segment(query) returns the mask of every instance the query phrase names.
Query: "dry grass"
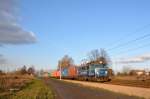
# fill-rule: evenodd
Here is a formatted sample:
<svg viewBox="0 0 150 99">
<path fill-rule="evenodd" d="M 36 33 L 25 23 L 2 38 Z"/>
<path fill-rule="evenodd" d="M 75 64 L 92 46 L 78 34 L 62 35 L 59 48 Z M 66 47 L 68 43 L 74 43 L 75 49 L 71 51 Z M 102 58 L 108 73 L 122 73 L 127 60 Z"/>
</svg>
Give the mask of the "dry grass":
<svg viewBox="0 0 150 99">
<path fill-rule="evenodd" d="M 32 77 L 28 75 L 24 75 L 10 74 L 3 74 L 5 75 L 0 75 L 0 95 L 5 93 L 9 94 L 11 90 L 12 91 L 15 90 L 19 90 L 25 86 L 26 84 L 30 83 L 33 78 L 34 77 Z"/>
<path fill-rule="evenodd" d="M 126 80 L 150 80 L 150 76 L 146 76 L 142 75 L 144 76 L 115 76 L 115 79 Z"/>
<path fill-rule="evenodd" d="M 106 82 L 104 83 L 119 85 L 130 86 L 139 87 L 150 88 L 150 79 L 146 79 L 142 78 L 141 79 L 137 79 L 137 76 L 118 76 L 114 77 L 110 82 Z"/>
<path fill-rule="evenodd" d="M 51 89 L 47 87 L 45 83 L 40 80 L 39 80 L 32 76 L 25 74 L 27 75 L 23 75 L 16 73 L 12 73 L 10 74 L 6 74 L 0 75 L 0 99 L 53 99 L 53 95 Z"/>
</svg>

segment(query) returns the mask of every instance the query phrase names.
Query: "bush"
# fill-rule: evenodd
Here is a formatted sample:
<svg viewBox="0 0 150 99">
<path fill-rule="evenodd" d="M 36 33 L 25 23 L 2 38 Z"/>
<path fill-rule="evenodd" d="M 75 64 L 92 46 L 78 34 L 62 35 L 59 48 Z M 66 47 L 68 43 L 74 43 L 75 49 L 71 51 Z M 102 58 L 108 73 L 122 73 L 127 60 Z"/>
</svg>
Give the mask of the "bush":
<svg viewBox="0 0 150 99">
<path fill-rule="evenodd" d="M 6 81 L 7 83 L 6 78 L 2 77 L 1 77 L 0 78 L 0 92 L 3 92 L 6 88 Z"/>
</svg>

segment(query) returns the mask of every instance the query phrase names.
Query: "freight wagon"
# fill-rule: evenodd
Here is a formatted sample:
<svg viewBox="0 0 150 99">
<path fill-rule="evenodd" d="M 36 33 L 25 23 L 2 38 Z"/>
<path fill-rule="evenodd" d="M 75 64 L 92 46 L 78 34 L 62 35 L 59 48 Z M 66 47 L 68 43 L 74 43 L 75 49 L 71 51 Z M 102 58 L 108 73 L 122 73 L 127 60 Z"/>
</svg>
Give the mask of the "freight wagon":
<svg viewBox="0 0 150 99">
<path fill-rule="evenodd" d="M 68 68 L 68 78 L 73 79 L 77 78 L 78 74 L 77 73 L 78 69 L 77 71 L 78 68 L 76 66 L 72 66 Z"/>
<path fill-rule="evenodd" d="M 68 68 L 63 68 L 61 72 L 62 79 L 63 78 L 65 78 L 63 79 L 68 78 Z"/>
<path fill-rule="evenodd" d="M 76 76 L 77 78 L 77 67 L 73 66 L 71 66 L 67 68 L 63 68 L 61 72 L 61 74 L 62 78 L 67 79 L 75 79 Z"/>
<path fill-rule="evenodd" d="M 56 75 L 57 71 L 57 70 L 51 72 L 51 77 L 57 78 L 56 77 L 57 73 Z"/>
<path fill-rule="evenodd" d="M 55 70 L 51 72 L 50 77 L 57 78 L 61 77 L 60 76 L 60 71 L 56 70 Z"/>
</svg>

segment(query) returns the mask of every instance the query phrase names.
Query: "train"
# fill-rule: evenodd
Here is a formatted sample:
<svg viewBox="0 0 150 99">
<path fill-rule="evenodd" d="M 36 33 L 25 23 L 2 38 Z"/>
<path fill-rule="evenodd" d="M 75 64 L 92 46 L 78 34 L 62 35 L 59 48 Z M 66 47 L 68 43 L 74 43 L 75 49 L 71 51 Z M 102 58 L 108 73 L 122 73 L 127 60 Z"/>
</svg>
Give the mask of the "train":
<svg viewBox="0 0 150 99">
<path fill-rule="evenodd" d="M 60 72 L 60 70 L 56 70 L 52 72 L 51 73 L 51 77 L 56 78 L 60 78 L 60 75 L 62 79 L 70 79 L 77 80 L 92 81 L 111 81 L 113 74 L 113 70 L 110 68 L 106 66 L 104 66 L 101 64 L 87 64 L 89 65 L 85 64 L 87 65 L 77 66 L 71 66 L 66 68 L 62 68 Z"/>
</svg>

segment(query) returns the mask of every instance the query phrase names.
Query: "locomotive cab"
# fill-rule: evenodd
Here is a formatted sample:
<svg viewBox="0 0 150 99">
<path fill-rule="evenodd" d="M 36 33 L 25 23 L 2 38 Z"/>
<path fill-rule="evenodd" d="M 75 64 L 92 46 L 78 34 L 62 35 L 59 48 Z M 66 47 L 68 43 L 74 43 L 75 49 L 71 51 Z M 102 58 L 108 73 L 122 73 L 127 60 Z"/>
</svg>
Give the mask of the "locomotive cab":
<svg viewBox="0 0 150 99">
<path fill-rule="evenodd" d="M 108 69 L 106 68 L 95 68 L 95 76 L 98 77 L 107 77 L 108 75 Z"/>
</svg>

